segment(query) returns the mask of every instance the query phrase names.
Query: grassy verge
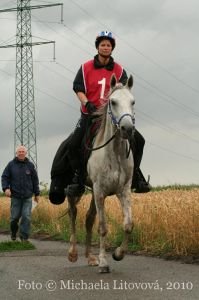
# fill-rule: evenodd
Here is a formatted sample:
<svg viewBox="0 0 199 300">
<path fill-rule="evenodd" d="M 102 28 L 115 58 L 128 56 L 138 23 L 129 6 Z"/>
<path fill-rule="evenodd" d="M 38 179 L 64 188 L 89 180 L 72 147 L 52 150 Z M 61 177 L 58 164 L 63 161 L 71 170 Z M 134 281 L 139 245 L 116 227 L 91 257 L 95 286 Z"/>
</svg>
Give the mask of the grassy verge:
<svg viewBox="0 0 199 300">
<path fill-rule="evenodd" d="M 31 243 L 29 241 L 25 242 L 13 241 L 4 241 L 6 242 L 1 242 L 0 245 L 0 252 L 12 251 L 23 250 L 34 250 L 35 248 L 35 246 Z"/>
<path fill-rule="evenodd" d="M 152 192 L 154 191 L 158 191 L 173 190 L 173 191 L 177 190 L 186 191 L 190 191 L 194 189 L 199 189 L 199 185 L 195 184 L 187 185 L 174 184 L 176 185 L 169 185 L 161 186 L 157 186 L 152 188 Z"/>
</svg>

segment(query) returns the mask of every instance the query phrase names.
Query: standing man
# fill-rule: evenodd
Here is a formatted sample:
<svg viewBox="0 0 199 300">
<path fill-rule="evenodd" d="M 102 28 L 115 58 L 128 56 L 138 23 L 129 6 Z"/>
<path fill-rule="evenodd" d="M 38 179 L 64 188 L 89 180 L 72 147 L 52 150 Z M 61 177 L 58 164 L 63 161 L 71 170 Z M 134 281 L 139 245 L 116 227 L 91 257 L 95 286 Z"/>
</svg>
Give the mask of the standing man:
<svg viewBox="0 0 199 300">
<path fill-rule="evenodd" d="M 16 157 L 10 161 L 4 170 L 1 178 L 2 184 L 2 189 L 7 197 L 11 197 L 11 215 L 10 219 L 11 239 L 16 240 L 18 228 L 19 226 L 19 236 L 22 241 L 27 241 L 29 237 L 30 233 L 31 217 L 32 199 L 33 193 L 35 197 L 34 199 L 37 203 L 39 200 L 39 181 L 38 177 L 37 172 L 34 165 L 27 157 L 27 150 L 25 146 L 21 145 L 16 148 Z M 18 225 L 20 219 L 20 225 Z"/>
</svg>

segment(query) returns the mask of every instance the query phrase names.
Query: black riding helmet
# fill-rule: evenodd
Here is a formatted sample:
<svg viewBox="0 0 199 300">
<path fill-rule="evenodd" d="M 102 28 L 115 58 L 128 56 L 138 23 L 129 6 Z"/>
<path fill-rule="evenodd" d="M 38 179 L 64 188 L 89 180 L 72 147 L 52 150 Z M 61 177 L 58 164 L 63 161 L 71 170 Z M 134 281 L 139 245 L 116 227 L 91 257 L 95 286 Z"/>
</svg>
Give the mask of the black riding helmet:
<svg viewBox="0 0 199 300">
<path fill-rule="evenodd" d="M 95 42 L 95 46 L 97 50 L 99 45 L 102 40 L 106 39 L 110 41 L 112 46 L 112 50 L 114 50 L 116 42 L 115 44 L 115 38 L 113 36 L 112 32 L 108 31 L 101 31 L 96 38 Z"/>
</svg>

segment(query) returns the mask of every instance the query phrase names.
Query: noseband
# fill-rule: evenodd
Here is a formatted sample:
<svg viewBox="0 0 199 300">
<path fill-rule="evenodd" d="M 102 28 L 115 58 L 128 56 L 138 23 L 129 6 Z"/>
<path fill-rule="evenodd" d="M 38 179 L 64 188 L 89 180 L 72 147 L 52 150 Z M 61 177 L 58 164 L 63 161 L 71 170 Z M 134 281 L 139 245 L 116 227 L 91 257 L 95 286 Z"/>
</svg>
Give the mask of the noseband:
<svg viewBox="0 0 199 300">
<path fill-rule="evenodd" d="M 132 115 L 128 113 L 123 114 L 117 121 L 117 119 L 114 115 L 112 111 L 110 101 L 108 103 L 108 112 L 107 112 L 111 118 L 112 123 L 116 126 L 116 129 L 112 137 L 106 142 L 102 145 L 95 148 L 92 148 L 88 147 L 85 143 L 85 146 L 88 150 L 93 151 L 99 150 L 100 149 L 104 147 L 112 141 L 115 137 L 117 132 L 120 128 L 120 123 L 123 118 L 127 116 L 129 116 L 131 118 L 133 125 L 134 129 L 135 127 L 135 114 Z M 127 158 L 128 158 L 130 151 L 130 145 L 128 150 L 127 148 Z"/>
<path fill-rule="evenodd" d="M 114 115 L 112 111 L 110 101 L 108 103 L 108 113 L 110 117 L 112 122 L 117 128 L 118 129 L 120 129 L 120 123 L 124 117 L 129 116 L 131 118 L 133 125 L 134 128 L 135 126 L 135 114 L 131 115 L 132 114 L 124 113 L 117 121 L 117 119 Z"/>
</svg>

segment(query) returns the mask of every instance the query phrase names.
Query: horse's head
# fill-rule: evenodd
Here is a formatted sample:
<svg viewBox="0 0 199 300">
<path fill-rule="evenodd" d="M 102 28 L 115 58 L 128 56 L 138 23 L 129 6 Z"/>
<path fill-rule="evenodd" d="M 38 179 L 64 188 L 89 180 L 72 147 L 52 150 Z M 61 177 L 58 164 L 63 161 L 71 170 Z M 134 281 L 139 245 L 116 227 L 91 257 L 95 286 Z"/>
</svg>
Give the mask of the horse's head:
<svg viewBox="0 0 199 300">
<path fill-rule="evenodd" d="M 109 97 L 109 113 L 111 117 L 113 124 L 117 126 L 120 133 L 121 137 L 126 139 L 131 137 L 131 136 L 134 132 L 135 128 L 134 121 L 134 106 L 135 102 L 134 97 L 131 91 L 133 84 L 133 78 L 131 74 L 129 78 L 128 79 L 126 85 L 122 85 L 121 83 L 117 83 L 117 81 L 115 75 L 112 75 L 110 85 L 111 87 Z"/>
</svg>

